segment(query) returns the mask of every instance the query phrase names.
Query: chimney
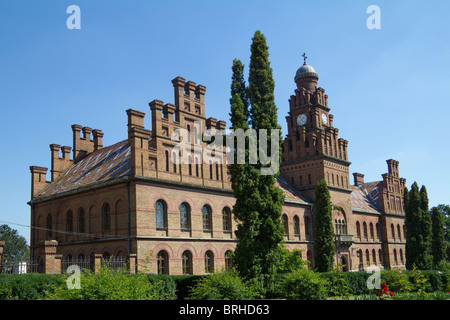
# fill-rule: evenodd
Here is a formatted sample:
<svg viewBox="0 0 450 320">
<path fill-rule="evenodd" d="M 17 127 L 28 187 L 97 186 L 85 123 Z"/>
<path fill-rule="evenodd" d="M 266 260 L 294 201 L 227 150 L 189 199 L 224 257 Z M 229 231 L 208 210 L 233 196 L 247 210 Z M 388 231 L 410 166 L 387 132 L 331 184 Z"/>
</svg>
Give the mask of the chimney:
<svg viewBox="0 0 450 320">
<path fill-rule="evenodd" d="M 356 173 L 353 173 L 354 179 L 354 185 L 357 186 L 364 184 L 364 174 L 358 173 L 354 172 Z"/>
</svg>

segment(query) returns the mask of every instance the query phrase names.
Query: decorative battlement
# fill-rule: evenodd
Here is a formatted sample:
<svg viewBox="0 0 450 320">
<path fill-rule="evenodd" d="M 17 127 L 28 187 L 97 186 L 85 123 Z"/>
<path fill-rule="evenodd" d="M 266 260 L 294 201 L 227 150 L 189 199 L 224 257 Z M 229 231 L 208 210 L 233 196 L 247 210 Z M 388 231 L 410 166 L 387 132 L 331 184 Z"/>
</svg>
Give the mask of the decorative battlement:
<svg viewBox="0 0 450 320">
<path fill-rule="evenodd" d="M 300 88 L 295 89 L 295 95 L 291 95 L 289 102 L 292 109 L 296 108 L 310 104 L 318 104 L 322 106 L 328 107 L 328 95 L 325 94 L 325 90 L 321 87 L 317 88 L 313 91 L 311 91 L 303 87 L 298 87 Z"/>
<path fill-rule="evenodd" d="M 383 179 L 383 183 L 384 187 L 382 195 L 382 203 L 384 207 L 384 212 L 394 213 L 399 214 L 404 214 L 403 203 L 403 194 L 405 186 L 406 179 L 402 178 L 399 178 L 399 161 L 392 159 L 388 159 L 390 160 L 386 160 L 388 167 L 388 172 L 382 175 Z"/>
<path fill-rule="evenodd" d="M 72 125 L 73 137 L 73 160 L 76 162 L 80 160 L 86 156 L 86 155 L 102 148 L 103 144 L 102 140 L 104 135 L 101 130 L 95 129 L 93 130 L 89 127 L 83 127 L 77 124 Z M 81 136 L 81 131 L 83 131 L 83 136 Z M 93 137 L 91 140 L 91 134 L 92 133 Z"/>
</svg>

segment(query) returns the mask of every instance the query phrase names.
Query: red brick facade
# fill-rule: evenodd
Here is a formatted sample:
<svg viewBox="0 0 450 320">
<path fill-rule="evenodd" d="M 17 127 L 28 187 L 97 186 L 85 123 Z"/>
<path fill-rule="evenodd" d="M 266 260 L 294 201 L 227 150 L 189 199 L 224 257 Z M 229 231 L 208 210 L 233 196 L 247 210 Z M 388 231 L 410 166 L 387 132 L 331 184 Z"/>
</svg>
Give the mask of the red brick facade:
<svg viewBox="0 0 450 320">
<path fill-rule="evenodd" d="M 36 259 L 44 255 L 53 255 L 54 259 L 72 257 L 126 256 L 135 255 L 137 267 L 155 273 L 184 274 L 202 274 L 222 269 L 230 262 L 226 253 L 234 250 L 236 222 L 231 215 L 234 199 L 225 162 L 219 163 L 214 156 L 209 160 L 201 159 L 201 154 L 206 145 L 200 135 L 207 130 L 225 132 L 226 122 L 206 117 L 204 97 L 207 88 L 177 76 L 172 82 L 175 94 L 175 104 L 155 100 L 149 103 L 152 121 L 151 131 L 144 127 L 145 112 L 130 109 L 126 111 L 128 119 L 128 139 L 103 148 L 103 131 L 72 124 L 73 147 L 51 144 L 51 181 L 46 180 L 47 168 L 31 166 L 31 244 L 32 258 Z M 349 180 L 348 141 L 338 137 L 339 130 L 333 127 L 333 120 L 324 88 L 317 88 L 318 75 L 310 72 L 305 76 L 297 71 L 295 93 L 290 100 L 290 111 L 287 117 L 288 131 L 283 146 L 282 162 L 277 183 L 286 196 L 282 214 L 287 249 L 303 249 L 303 258 L 311 261 L 314 267 L 314 231 L 313 224 L 314 186 L 319 179 L 327 179 L 334 207 L 333 214 L 336 237 L 336 263 L 344 263 L 347 271 L 375 264 L 383 268 L 404 267 L 405 254 L 404 221 L 402 194 L 405 180 L 398 175 L 398 161 L 388 160 L 388 173 L 384 174 L 382 181 L 365 183 L 363 174 L 354 174 L 355 186 Z M 184 155 L 173 151 L 176 144 L 172 137 L 178 134 L 177 129 L 187 129 L 187 140 L 193 143 L 189 163 L 176 164 L 173 160 Z M 215 157 L 225 156 L 226 147 L 214 150 Z M 50 247 L 50 240 L 56 240 L 57 246 Z M 296 121 L 301 113 L 305 119 Z"/>
</svg>

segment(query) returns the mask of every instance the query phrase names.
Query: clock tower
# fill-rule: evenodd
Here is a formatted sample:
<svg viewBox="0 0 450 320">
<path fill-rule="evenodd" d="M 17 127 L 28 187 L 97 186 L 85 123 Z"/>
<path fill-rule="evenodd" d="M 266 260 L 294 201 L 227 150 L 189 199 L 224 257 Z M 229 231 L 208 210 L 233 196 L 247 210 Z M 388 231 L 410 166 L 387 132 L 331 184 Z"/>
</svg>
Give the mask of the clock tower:
<svg viewBox="0 0 450 320">
<path fill-rule="evenodd" d="M 303 53 L 304 63 L 297 71 L 294 79 L 297 86 L 295 93 L 289 98 L 290 110 L 286 117 L 288 132 L 283 143 L 282 163 L 280 169 L 282 175 L 314 202 L 316 182 L 325 178 L 329 188 L 333 204 L 345 207 L 351 212 L 350 196 L 351 192 L 349 180 L 348 141 L 338 137 L 339 129 L 333 126 L 333 116 L 328 105 L 328 98 L 323 88 L 317 87 L 319 76 L 315 69 L 305 62 L 307 57 Z"/>
</svg>

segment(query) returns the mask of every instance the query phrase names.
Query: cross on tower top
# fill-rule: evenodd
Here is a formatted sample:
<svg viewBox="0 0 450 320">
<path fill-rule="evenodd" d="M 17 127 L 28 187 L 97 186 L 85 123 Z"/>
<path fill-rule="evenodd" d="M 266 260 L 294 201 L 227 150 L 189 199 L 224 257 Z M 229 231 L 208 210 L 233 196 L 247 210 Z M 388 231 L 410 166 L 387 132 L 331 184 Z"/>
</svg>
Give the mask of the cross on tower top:
<svg viewBox="0 0 450 320">
<path fill-rule="evenodd" d="M 304 52 L 302 56 L 304 59 L 304 64 L 306 64 L 306 61 L 307 57 L 305 53 Z"/>
</svg>

